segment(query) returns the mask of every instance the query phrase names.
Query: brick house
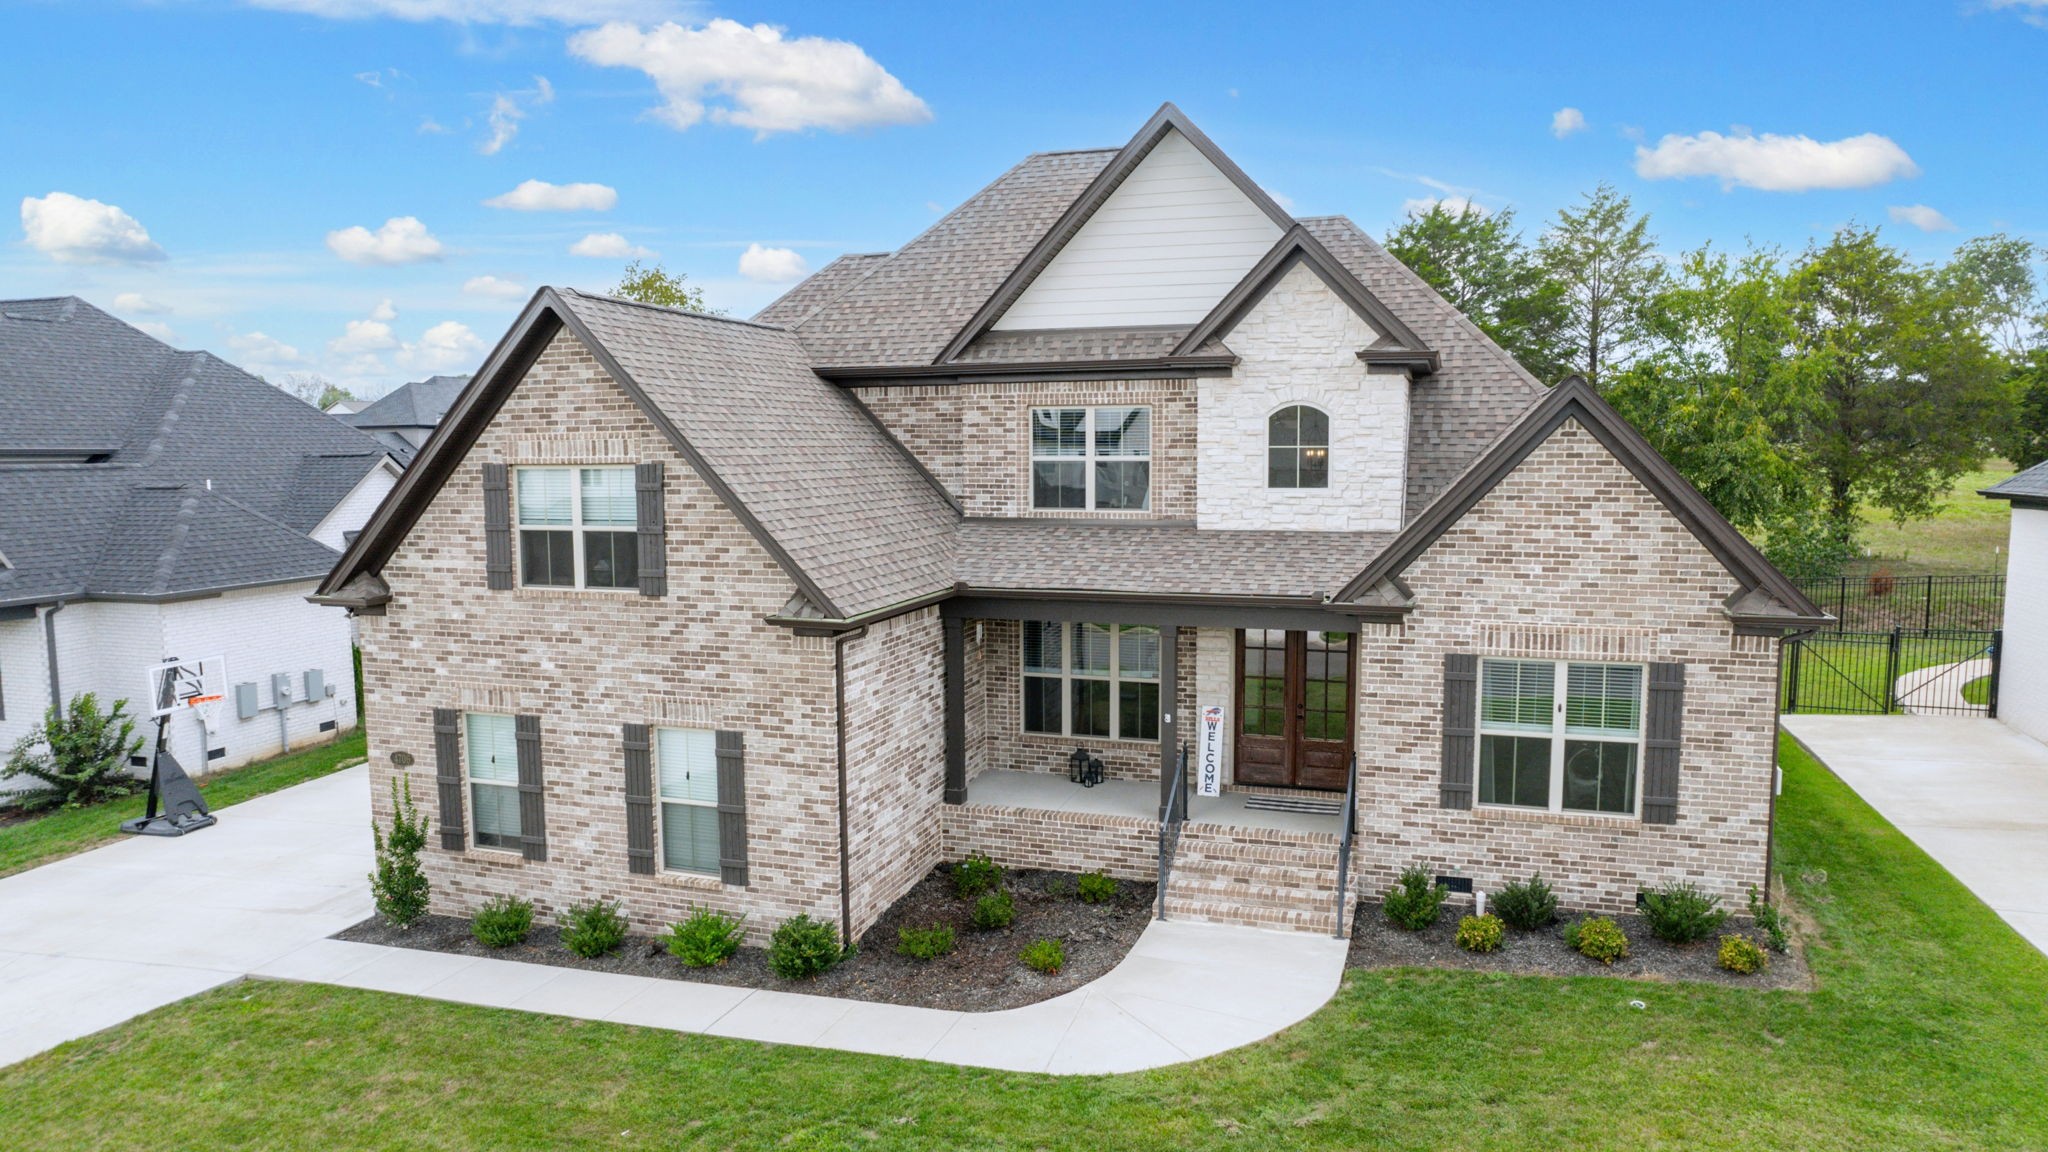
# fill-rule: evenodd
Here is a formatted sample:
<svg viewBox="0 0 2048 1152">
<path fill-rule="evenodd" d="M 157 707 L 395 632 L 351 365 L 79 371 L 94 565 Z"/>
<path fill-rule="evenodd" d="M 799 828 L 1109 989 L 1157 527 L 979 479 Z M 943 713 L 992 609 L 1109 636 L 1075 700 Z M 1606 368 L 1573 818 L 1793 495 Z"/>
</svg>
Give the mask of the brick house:
<svg viewBox="0 0 2048 1152">
<path fill-rule="evenodd" d="M 978 849 L 1007 864 L 1156 876 L 1165 822 L 1177 835 L 1167 913 L 1327 932 L 1337 924 L 1339 848 L 1349 842 L 1353 898 L 1415 862 L 1486 889 L 1540 870 L 1570 906 L 1619 910 L 1642 888 L 1685 878 L 1729 899 L 1764 879 L 1771 821 L 1778 638 L 1825 618 L 1581 381 L 1547 389 L 1344 217 L 1292 218 L 1169 104 L 1121 149 L 1033 154 L 897 252 L 840 257 L 747 322 L 560 290 L 539 291 L 319 594 L 360 616 L 378 819 L 402 776 L 437 824 L 429 872 L 448 911 L 512 892 L 554 909 L 586 896 L 618 896 L 643 928 L 704 905 L 746 913 L 756 934 L 796 911 L 831 919 L 854 939 L 936 862 Z M 1103 779 L 1089 788 L 1068 779 L 1093 761 Z"/>
</svg>

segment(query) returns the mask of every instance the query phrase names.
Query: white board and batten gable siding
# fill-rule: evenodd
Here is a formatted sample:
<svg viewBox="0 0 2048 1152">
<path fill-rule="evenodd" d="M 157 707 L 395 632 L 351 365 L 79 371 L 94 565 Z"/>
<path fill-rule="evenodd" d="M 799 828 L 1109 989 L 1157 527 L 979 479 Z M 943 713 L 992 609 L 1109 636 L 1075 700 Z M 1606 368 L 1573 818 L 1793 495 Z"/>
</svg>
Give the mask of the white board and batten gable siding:
<svg viewBox="0 0 2048 1152">
<path fill-rule="evenodd" d="M 1213 308 L 1279 239 L 1283 229 L 1178 131 L 1169 131 L 993 325 L 999 330 L 1195 325 Z"/>
</svg>

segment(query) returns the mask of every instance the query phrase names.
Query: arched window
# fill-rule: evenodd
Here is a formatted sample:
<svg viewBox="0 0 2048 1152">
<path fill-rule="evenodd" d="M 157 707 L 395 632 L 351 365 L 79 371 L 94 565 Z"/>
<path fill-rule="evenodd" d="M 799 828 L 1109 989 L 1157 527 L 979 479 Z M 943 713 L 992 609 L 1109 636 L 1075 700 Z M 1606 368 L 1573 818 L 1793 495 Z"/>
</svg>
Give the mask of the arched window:
<svg viewBox="0 0 2048 1152">
<path fill-rule="evenodd" d="M 1323 411 L 1306 405 L 1284 407 L 1269 418 L 1268 475 L 1269 488 L 1327 488 L 1329 475 L 1329 418 Z"/>
</svg>

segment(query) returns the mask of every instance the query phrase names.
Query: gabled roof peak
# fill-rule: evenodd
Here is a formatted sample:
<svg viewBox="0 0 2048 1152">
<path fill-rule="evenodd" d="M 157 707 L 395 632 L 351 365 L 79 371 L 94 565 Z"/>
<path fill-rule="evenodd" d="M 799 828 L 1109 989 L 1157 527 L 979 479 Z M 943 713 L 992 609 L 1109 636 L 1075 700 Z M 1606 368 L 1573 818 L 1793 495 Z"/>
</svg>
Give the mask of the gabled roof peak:
<svg viewBox="0 0 2048 1152">
<path fill-rule="evenodd" d="M 1424 341 L 1389 309 L 1300 222 L 1290 226 L 1273 247 L 1175 348 L 1174 355 L 1187 355 L 1210 340 L 1223 338 L 1294 266 L 1306 265 L 1334 292 L 1370 323 L 1378 336 L 1367 359 L 1392 361 L 1385 353 L 1412 353 L 1418 375 L 1435 370 L 1435 354 Z"/>
</svg>

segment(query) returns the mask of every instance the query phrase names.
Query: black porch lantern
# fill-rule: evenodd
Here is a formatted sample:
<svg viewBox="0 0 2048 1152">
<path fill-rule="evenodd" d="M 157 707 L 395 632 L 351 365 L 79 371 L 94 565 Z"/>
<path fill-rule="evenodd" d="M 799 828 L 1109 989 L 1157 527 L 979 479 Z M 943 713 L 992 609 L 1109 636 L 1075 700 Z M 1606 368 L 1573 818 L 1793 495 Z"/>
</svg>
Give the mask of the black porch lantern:
<svg viewBox="0 0 2048 1152">
<path fill-rule="evenodd" d="M 1091 757 L 1085 748 L 1077 747 L 1069 757 L 1069 781 L 1091 788 L 1100 783 L 1104 777 L 1104 764 L 1099 758 Z"/>
</svg>

